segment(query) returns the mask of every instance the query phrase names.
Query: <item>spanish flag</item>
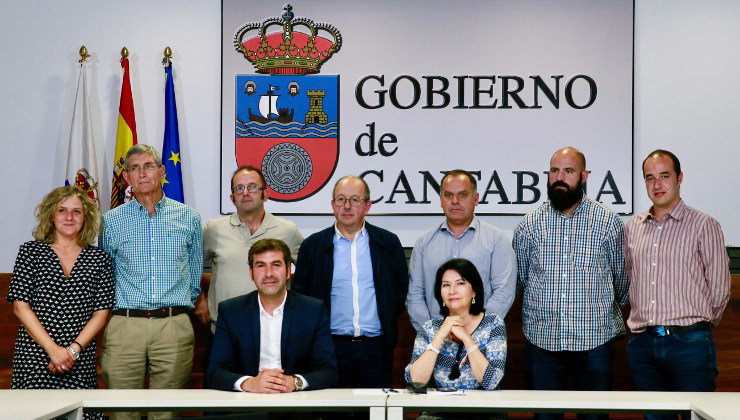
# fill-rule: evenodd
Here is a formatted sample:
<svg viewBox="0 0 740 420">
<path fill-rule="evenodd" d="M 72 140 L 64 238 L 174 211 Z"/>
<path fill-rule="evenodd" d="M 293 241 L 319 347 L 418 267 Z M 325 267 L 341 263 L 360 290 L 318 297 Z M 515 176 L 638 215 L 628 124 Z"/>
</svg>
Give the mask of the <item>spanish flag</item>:
<svg viewBox="0 0 740 420">
<path fill-rule="evenodd" d="M 129 73 L 129 60 L 125 57 L 121 59 L 121 65 L 124 70 L 119 109 L 119 114 L 113 171 L 113 175 L 111 195 L 111 209 L 123 204 L 130 199 L 132 193 L 128 191 L 129 187 L 123 176 L 123 172 L 125 168 L 124 160 L 127 150 L 137 143 L 136 125 Z"/>
</svg>

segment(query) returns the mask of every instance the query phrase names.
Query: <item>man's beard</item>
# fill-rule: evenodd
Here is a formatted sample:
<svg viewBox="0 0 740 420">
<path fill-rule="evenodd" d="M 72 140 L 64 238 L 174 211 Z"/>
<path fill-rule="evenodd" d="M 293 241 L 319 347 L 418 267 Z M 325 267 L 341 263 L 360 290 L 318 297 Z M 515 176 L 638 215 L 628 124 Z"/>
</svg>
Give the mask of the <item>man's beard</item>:
<svg viewBox="0 0 740 420">
<path fill-rule="evenodd" d="M 550 199 L 552 207 L 561 212 L 571 207 L 580 201 L 583 196 L 583 184 L 581 179 L 579 178 L 578 183 L 572 190 L 569 185 L 561 181 L 556 181 L 552 184 L 548 183 L 547 190 L 549 200 Z M 566 190 L 557 189 L 558 186 L 563 186 Z"/>
</svg>

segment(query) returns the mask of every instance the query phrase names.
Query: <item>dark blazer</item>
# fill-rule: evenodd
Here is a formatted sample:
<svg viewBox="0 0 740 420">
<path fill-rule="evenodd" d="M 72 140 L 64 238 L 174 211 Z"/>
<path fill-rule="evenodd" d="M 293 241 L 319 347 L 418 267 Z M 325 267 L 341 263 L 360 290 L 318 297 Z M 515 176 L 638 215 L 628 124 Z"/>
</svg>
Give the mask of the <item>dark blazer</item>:
<svg viewBox="0 0 740 420">
<path fill-rule="evenodd" d="M 409 275 L 405 255 L 398 237 L 393 233 L 365 222 L 365 227 L 369 236 L 369 242 L 378 312 L 388 355 L 390 358 L 397 343 L 397 318 L 405 308 L 405 301 L 408 290 Z M 323 300 L 331 313 L 331 290 L 333 274 L 333 238 L 336 229 L 332 226 L 312 235 L 305 239 L 300 248 L 292 283 L 292 290 L 302 294 Z"/>
<path fill-rule="evenodd" d="M 281 365 L 286 375 L 301 374 L 308 383 L 307 389 L 319 389 L 333 387 L 337 381 L 337 369 L 333 342 L 330 335 L 328 312 L 321 301 L 288 291 L 284 309 L 281 336 Z M 249 294 L 227 300 L 219 304 L 217 324 L 207 374 L 207 383 L 211 388 L 232 391 L 236 381 L 244 375 L 257 376 L 260 358 L 260 327 L 258 295 L 256 291 Z"/>
</svg>

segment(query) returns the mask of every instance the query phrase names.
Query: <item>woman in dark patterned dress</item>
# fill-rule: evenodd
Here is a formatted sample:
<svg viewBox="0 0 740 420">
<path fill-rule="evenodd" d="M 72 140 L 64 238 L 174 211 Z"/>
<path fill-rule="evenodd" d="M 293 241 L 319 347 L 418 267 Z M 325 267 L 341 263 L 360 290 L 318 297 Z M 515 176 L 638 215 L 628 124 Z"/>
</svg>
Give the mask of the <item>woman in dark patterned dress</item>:
<svg viewBox="0 0 740 420">
<path fill-rule="evenodd" d="M 32 232 L 36 240 L 23 244 L 17 257 L 7 299 L 13 304 L 14 312 L 21 322 L 15 347 L 11 389 L 93 389 L 98 388 L 94 337 L 104 327 L 110 308 L 114 305 L 113 273 L 109 256 L 94 245 L 101 220 L 96 204 L 77 186 L 64 186 L 51 191 L 36 208 L 37 225 Z"/>
</svg>

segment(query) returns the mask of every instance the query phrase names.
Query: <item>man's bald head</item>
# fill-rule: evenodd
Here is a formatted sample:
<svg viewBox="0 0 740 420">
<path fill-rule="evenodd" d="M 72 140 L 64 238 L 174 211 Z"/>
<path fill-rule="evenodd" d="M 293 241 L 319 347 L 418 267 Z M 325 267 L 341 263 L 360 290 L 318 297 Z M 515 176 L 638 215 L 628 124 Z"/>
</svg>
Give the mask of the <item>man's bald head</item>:
<svg viewBox="0 0 740 420">
<path fill-rule="evenodd" d="M 551 158 L 551 162 L 557 158 L 555 157 L 569 157 L 573 156 L 577 157 L 579 164 L 581 165 L 580 168 L 577 168 L 580 173 L 586 170 L 586 159 L 584 154 L 577 149 L 569 146 L 561 149 L 555 152 Z"/>
</svg>

